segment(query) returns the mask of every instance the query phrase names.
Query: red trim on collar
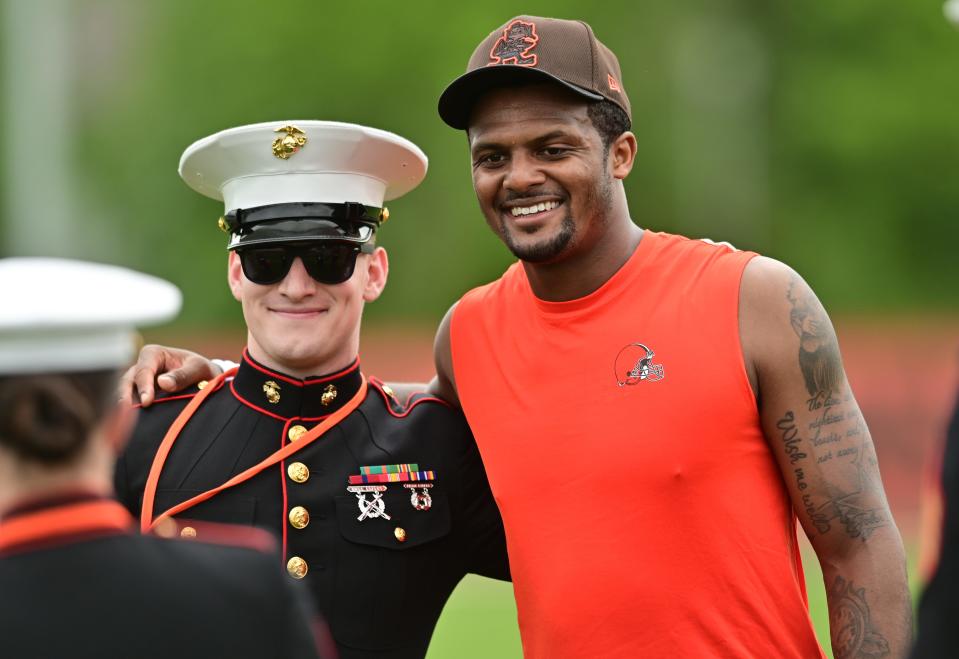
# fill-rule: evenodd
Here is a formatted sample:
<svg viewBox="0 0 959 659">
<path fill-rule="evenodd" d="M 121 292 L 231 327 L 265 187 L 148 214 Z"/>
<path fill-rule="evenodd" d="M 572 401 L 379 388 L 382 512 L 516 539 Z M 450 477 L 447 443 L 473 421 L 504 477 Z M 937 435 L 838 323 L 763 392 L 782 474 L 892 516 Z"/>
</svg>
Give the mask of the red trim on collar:
<svg viewBox="0 0 959 659">
<path fill-rule="evenodd" d="M 111 500 L 95 500 L 58 506 L 37 511 L 20 514 L 0 521 L 0 556 L 29 548 L 41 544 L 45 545 L 68 542 L 79 537 L 122 534 L 130 532 L 133 526 L 133 519 L 128 511 L 118 502 Z"/>
<path fill-rule="evenodd" d="M 357 358 L 347 367 L 339 371 L 320 378 L 309 378 L 305 380 L 298 380 L 285 376 L 259 364 L 249 355 L 248 348 L 244 348 L 243 355 L 243 360 L 253 368 L 258 371 L 271 378 L 274 378 L 298 387 L 310 386 L 333 380 L 353 371 L 359 369 L 359 359 Z"/>
<path fill-rule="evenodd" d="M 243 397 L 236 389 L 233 384 L 233 380 L 231 380 L 230 389 L 236 399 L 242 404 L 256 411 L 281 421 L 288 422 L 298 420 L 313 422 L 321 421 L 329 416 L 329 414 L 316 417 L 293 417 L 287 418 L 265 409 L 254 404 Z"/>
<path fill-rule="evenodd" d="M 231 392 L 238 401 L 242 404 L 270 417 L 284 422 L 288 420 L 287 418 L 267 410 L 252 403 L 244 398 L 236 389 L 234 385 L 234 380 L 231 380 L 229 387 L 230 387 Z"/>
</svg>

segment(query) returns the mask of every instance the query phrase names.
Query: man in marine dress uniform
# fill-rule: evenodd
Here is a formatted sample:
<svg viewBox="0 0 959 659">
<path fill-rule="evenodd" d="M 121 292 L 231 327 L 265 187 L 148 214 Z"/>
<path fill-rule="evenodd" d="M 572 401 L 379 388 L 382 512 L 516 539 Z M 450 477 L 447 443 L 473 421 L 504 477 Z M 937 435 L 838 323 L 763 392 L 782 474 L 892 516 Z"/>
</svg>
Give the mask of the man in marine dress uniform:
<svg viewBox="0 0 959 659">
<path fill-rule="evenodd" d="M 234 297 L 242 304 L 249 340 L 238 367 L 186 394 L 167 396 L 143 411 L 130 446 L 116 467 L 116 484 L 122 500 L 140 519 L 142 531 L 175 529 L 181 536 L 203 535 L 203 520 L 249 525 L 268 530 L 279 540 L 289 577 L 306 583 L 327 620 L 342 657 L 423 657 L 445 600 L 466 572 L 509 578 L 502 528 L 474 442 L 461 414 L 437 398 L 417 394 L 402 402 L 382 383 L 361 373 L 358 355 L 360 323 L 364 304 L 376 300 L 387 282 L 387 252 L 375 245 L 376 229 L 389 215 L 382 203 L 414 189 L 426 174 L 426 156 L 412 143 L 391 133 L 352 124 L 304 121 L 250 125 L 226 130 L 196 142 L 183 153 L 179 173 L 193 189 L 224 202 L 226 213 L 219 223 L 229 234 L 228 281 Z"/>
<path fill-rule="evenodd" d="M 180 308 L 180 292 L 167 282 L 122 268 L 62 259 L 0 258 L 0 656 L 12 658 L 145 659 L 233 657 L 317 659 L 307 596 L 281 572 L 268 536 L 265 552 L 255 546 L 217 546 L 204 542 L 188 543 L 138 535 L 131 514 L 112 498 L 111 475 L 115 456 L 126 440 L 134 417 L 131 407 L 116 408 L 113 396 L 118 368 L 127 365 L 134 349 L 133 325 L 166 321 Z"/>
</svg>

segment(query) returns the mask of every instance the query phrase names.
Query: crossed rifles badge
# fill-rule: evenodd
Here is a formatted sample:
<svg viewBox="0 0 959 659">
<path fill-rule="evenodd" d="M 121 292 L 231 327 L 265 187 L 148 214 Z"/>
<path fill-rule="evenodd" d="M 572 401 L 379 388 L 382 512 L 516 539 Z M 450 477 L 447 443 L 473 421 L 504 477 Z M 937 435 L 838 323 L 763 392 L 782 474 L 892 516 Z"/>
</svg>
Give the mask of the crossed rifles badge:
<svg viewBox="0 0 959 659">
<path fill-rule="evenodd" d="M 375 518 L 392 519 L 386 511 L 386 504 L 382 497 L 387 488 L 386 483 L 403 483 L 403 486 L 411 491 L 410 501 L 415 510 L 426 511 L 432 507 L 432 500 L 429 491 L 436 474 L 431 470 L 420 470 L 419 465 L 414 463 L 403 464 L 368 466 L 361 467 L 360 474 L 349 476 L 349 485 L 346 490 L 357 496 L 360 514 L 356 520 L 361 521 Z M 372 495 L 372 499 L 367 499 L 367 495 Z"/>
</svg>

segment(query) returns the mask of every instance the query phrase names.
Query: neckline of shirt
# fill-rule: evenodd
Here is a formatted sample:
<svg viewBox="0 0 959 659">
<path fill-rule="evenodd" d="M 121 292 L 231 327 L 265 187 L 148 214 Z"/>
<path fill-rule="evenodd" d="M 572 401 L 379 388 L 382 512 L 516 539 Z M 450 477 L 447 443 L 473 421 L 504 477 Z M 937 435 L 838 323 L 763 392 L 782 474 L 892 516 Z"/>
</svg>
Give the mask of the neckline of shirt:
<svg viewBox="0 0 959 659">
<path fill-rule="evenodd" d="M 640 242 L 626 261 L 614 274 L 597 289 L 582 297 L 561 301 L 547 301 L 536 296 L 532 289 L 524 269 L 520 265 L 520 274 L 524 289 L 538 312 L 547 317 L 567 316 L 591 309 L 601 302 L 625 287 L 636 277 L 659 234 L 644 228 Z"/>
</svg>

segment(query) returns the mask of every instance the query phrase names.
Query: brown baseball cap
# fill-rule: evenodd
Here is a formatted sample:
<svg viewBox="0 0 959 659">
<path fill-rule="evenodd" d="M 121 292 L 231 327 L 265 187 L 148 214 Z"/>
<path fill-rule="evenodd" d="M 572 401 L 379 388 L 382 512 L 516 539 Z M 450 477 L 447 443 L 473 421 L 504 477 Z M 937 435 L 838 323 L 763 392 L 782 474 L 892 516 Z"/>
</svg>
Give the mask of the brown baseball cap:
<svg viewBox="0 0 959 659">
<path fill-rule="evenodd" d="M 596 101 L 606 99 L 614 103 L 631 116 L 630 104 L 623 85 L 619 62 L 611 50 L 599 41 L 586 22 L 524 15 L 515 17 L 489 34 L 473 52 L 465 73 L 449 84 L 439 99 L 438 110 L 442 119 L 453 128 L 465 129 L 474 105 L 481 95 L 495 87 L 553 81 L 588 99 Z"/>
</svg>

